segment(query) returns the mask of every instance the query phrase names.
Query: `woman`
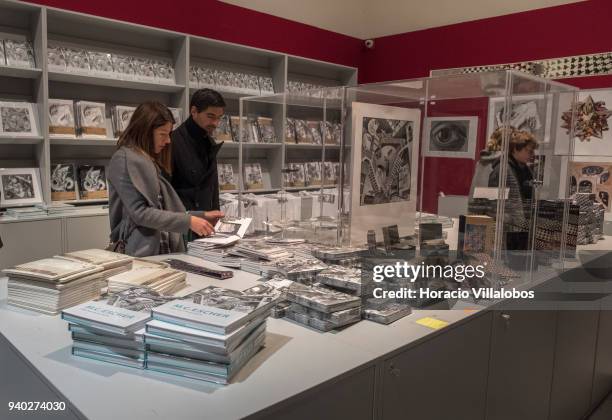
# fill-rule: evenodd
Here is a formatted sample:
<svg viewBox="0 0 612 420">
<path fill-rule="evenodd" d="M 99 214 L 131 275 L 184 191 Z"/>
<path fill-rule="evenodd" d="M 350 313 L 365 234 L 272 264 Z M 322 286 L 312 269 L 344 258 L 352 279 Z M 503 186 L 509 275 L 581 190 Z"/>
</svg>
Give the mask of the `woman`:
<svg viewBox="0 0 612 420">
<path fill-rule="evenodd" d="M 509 148 L 505 187 L 508 189 L 508 196 L 505 207 L 505 221 L 508 231 L 529 231 L 529 224 L 534 176 L 528 164 L 533 161 L 538 144 L 534 136 L 527 132 L 509 128 Z M 500 158 L 492 162 L 492 171 L 489 176 L 488 186 L 497 188 L 505 186 L 500 183 Z M 488 149 L 493 152 L 501 149 L 501 142 L 503 134 L 503 129 L 499 129 L 494 132 L 488 145 Z"/>
<path fill-rule="evenodd" d="M 184 206 L 169 182 L 170 170 L 170 135 L 175 121 L 167 107 L 157 102 L 145 102 L 136 109 L 127 128 L 119 138 L 118 149 L 112 156 L 109 167 L 109 214 L 111 229 L 111 243 L 124 245 L 126 254 L 139 257 L 185 251 L 184 241 L 182 235 L 188 233 L 189 229 L 201 236 L 208 236 L 215 230 L 210 222 L 203 218 L 187 213 Z M 220 212 L 207 212 L 204 216 L 212 221 L 224 215 Z"/>
</svg>

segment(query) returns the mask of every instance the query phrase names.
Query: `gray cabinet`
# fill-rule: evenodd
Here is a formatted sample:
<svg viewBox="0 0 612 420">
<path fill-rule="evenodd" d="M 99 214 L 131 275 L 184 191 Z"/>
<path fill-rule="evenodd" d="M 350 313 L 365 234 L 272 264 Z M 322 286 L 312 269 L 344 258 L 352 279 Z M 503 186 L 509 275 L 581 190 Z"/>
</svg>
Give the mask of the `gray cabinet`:
<svg viewBox="0 0 612 420">
<path fill-rule="evenodd" d="M 452 419 L 466 419 L 475 420 L 484 418 L 487 375 L 492 316 L 489 312 L 443 331 L 438 335 L 385 361 L 383 366 L 382 401 L 382 418 L 386 420 L 407 418 L 423 420 Z"/>
<path fill-rule="evenodd" d="M 597 406 L 612 390 L 612 310 L 605 309 L 600 311 L 597 340 L 591 401 L 591 407 Z"/>
<path fill-rule="evenodd" d="M 26 262 L 48 257 L 62 253 L 62 219 L 52 219 L 50 220 L 28 221 L 23 221 L 7 223 L 0 223 L 0 235 L 4 244 L 4 248 L 0 248 L 0 269 Z"/>
<path fill-rule="evenodd" d="M 66 240 L 65 242 L 66 252 L 70 252 L 78 250 L 94 248 L 100 248 L 104 249 L 108 244 L 109 240 L 110 228 L 108 215 L 102 216 L 89 216 L 68 218 L 65 220 L 66 224 Z"/>
<path fill-rule="evenodd" d="M 487 420 L 540 420 L 548 418 L 552 380 L 557 316 L 556 311 L 493 311 L 493 321 L 486 416 Z"/>
<path fill-rule="evenodd" d="M 559 311 L 558 316 L 553 375 L 553 382 L 551 391 L 550 420 L 574 420 L 582 418 L 589 410 L 591 393 L 599 311 Z"/>
<path fill-rule="evenodd" d="M 282 420 L 286 419 L 297 420 L 326 419 L 333 420 L 337 419 L 368 420 L 373 419 L 374 402 L 373 398 L 375 390 L 375 367 L 372 365 L 366 368 L 348 375 L 341 379 L 331 381 L 313 390 L 281 403 L 273 407 L 248 417 L 248 419 Z"/>
</svg>

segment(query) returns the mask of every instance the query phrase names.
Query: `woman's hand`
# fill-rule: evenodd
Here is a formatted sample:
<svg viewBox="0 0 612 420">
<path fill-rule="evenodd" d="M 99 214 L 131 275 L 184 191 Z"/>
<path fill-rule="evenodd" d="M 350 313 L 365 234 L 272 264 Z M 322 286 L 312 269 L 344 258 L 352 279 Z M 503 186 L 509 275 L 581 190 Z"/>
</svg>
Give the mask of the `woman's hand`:
<svg viewBox="0 0 612 420">
<path fill-rule="evenodd" d="M 225 216 L 224 212 L 218 210 L 215 210 L 211 211 L 205 211 L 203 216 L 208 222 L 214 226 L 217 224 L 218 220 L 224 217 L 226 217 Z"/>
<path fill-rule="evenodd" d="M 214 231 L 213 226 L 206 220 L 202 218 L 194 216 L 191 216 L 190 229 L 198 235 L 201 236 L 207 236 L 211 235 Z"/>
</svg>

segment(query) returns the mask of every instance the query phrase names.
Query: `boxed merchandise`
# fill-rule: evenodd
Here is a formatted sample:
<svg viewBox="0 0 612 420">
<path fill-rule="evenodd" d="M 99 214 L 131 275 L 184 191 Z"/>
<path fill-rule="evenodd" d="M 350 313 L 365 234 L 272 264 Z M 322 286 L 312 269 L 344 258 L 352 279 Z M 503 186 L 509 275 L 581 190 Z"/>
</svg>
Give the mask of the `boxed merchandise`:
<svg viewBox="0 0 612 420">
<path fill-rule="evenodd" d="M 53 164 L 51 168 L 51 199 L 54 201 L 63 201 L 76 200 L 78 199 L 77 180 L 75 166 L 70 163 L 59 163 L 57 164 Z"/>
<path fill-rule="evenodd" d="M 77 169 L 77 173 L 79 185 L 79 197 L 81 200 L 100 199 L 104 199 L 108 198 L 108 188 L 106 176 L 106 170 L 104 166 L 100 165 L 79 165 Z"/>
<path fill-rule="evenodd" d="M 49 134 L 53 137 L 58 136 L 76 137 L 76 125 L 74 111 L 74 103 L 72 100 L 50 99 L 48 101 Z"/>
<path fill-rule="evenodd" d="M 106 118 L 106 106 L 104 103 L 84 101 L 76 101 L 78 131 L 83 138 L 91 138 L 106 139 L 108 136 Z"/>
</svg>

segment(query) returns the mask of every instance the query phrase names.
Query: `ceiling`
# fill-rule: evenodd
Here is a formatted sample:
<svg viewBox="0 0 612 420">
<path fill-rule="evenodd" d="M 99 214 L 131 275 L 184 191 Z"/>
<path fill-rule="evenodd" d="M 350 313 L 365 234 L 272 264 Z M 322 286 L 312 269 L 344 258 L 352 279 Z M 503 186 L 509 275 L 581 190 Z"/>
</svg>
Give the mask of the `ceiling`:
<svg viewBox="0 0 612 420">
<path fill-rule="evenodd" d="M 374 38 L 491 17 L 577 2 L 564 0 L 430 0 L 423 1 L 407 0 L 228 0 L 220 1 L 254 10 L 362 39 Z"/>
</svg>

